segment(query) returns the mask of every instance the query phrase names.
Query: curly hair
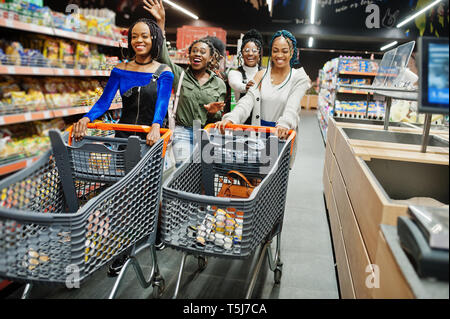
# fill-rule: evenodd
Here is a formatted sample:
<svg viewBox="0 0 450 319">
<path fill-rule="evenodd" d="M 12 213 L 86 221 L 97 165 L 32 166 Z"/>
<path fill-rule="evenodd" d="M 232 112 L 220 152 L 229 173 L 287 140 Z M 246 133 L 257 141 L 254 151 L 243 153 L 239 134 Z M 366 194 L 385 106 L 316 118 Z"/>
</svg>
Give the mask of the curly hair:
<svg viewBox="0 0 450 319">
<path fill-rule="evenodd" d="M 163 33 L 159 26 L 153 20 L 142 18 L 132 24 L 128 31 L 128 50 L 127 55 L 122 54 L 123 58 L 128 59 L 126 60 L 131 60 L 135 59 L 136 54 L 131 44 L 132 38 L 132 31 L 136 24 L 141 23 L 145 23 L 149 27 L 152 43 L 152 47 L 150 51 L 150 55 L 153 60 L 158 59 L 162 50 L 162 46 L 164 45 L 164 38 Z"/>
<path fill-rule="evenodd" d="M 196 40 L 190 45 L 188 51 L 190 56 L 193 46 L 198 43 L 203 43 L 207 45 L 210 51 L 211 58 L 211 62 L 210 60 L 207 65 L 207 69 L 214 71 L 218 69 L 219 69 L 220 54 L 219 54 L 218 50 L 216 50 L 212 42 L 209 40 L 205 38 L 201 38 L 201 39 Z"/>
<path fill-rule="evenodd" d="M 258 64 L 260 68 L 262 64 L 263 48 L 263 39 L 261 34 L 255 29 L 251 29 L 243 36 L 241 49 L 238 56 L 238 60 L 239 66 L 242 66 L 243 56 L 243 51 L 247 43 L 253 42 L 258 48 L 259 50 L 259 54 L 260 58 Z"/>
</svg>

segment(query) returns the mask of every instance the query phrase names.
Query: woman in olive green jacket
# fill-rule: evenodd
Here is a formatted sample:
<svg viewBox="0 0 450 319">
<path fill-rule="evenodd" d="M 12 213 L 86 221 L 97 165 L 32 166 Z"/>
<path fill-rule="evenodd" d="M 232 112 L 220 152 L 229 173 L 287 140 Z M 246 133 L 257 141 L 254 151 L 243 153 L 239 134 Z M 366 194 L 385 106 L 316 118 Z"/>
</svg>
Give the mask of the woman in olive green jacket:
<svg viewBox="0 0 450 319">
<path fill-rule="evenodd" d="M 186 70 L 171 61 L 167 47 L 164 45 L 160 58 L 160 62 L 168 65 L 172 70 L 174 74 L 173 88 L 176 93 L 182 73 L 185 72 L 182 82 L 180 94 L 176 112 L 176 125 L 174 133 L 173 148 L 177 167 L 180 165 L 191 155 L 193 148 L 193 131 L 194 121 L 199 120 L 202 127 L 209 123 L 213 123 L 221 120 L 223 109 L 225 105 L 224 100 L 226 96 L 226 86 L 223 80 L 218 77 L 210 69 L 215 50 L 211 42 L 205 39 L 201 39 L 193 42 L 189 49 L 189 60 L 190 64 Z M 161 0 L 144 0 L 144 8 L 153 15 L 161 29 L 165 33 L 165 11 Z"/>
</svg>

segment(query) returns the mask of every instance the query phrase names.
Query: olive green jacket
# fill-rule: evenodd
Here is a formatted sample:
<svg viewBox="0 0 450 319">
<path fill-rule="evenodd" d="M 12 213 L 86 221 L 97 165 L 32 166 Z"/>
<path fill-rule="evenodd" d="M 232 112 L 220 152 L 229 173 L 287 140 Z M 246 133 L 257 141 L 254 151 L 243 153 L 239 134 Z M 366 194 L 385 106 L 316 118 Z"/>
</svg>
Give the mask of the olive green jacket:
<svg viewBox="0 0 450 319">
<path fill-rule="evenodd" d="M 221 112 L 211 115 L 203 106 L 212 102 L 224 101 L 226 94 L 226 86 L 223 80 L 218 77 L 212 72 L 207 70 L 210 77 L 205 84 L 200 85 L 189 66 L 186 70 L 180 66 L 171 61 L 167 47 L 164 42 L 162 51 L 160 56 L 159 61 L 170 66 L 174 75 L 173 89 L 176 93 L 182 71 L 186 72 L 183 80 L 176 115 L 176 124 L 192 128 L 194 120 L 200 120 L 203 126 L 221 120 L 222 114 Z"/>
</svg>

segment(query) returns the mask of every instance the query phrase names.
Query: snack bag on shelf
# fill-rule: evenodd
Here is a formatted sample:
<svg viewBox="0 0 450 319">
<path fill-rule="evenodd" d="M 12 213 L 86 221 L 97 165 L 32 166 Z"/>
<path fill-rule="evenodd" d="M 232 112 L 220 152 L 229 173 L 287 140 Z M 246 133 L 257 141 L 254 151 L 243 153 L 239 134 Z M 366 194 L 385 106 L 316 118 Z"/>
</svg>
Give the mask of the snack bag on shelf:
<svg viewBox="0 0 450 319">
<path fill-rule="evenodd" d="M 22 57 L 24 54 L 24 50 L 20 42 L 13 42 L 7 46 L 5 52 L 8 59 L 8 64 L 11 64 L 20 66 L 22 63 Z"/>
<path fill-rule="evenodd" d="M 43 53 L 44 57 L 48 59 L 49 61 L 50 66 L 55 67 L 60 67 L 59 54 L 59 43 L 57 40 L 51 39 L 50 38 L 45 41 L 44 45 L 44 49 Z"/>
<path fill-rule="evenodd" d="M 87 34 L 94 36 L 97 36 L 98 34 L 99 27 L 97 19 L 94 17 L 87 17 L 88 21 L 87 26 Z"/>
<path fill-rule="evenodd" d="M 59 58 L 62 63 L 62 67 L 73 69 L 75 65 L 75 53 L 74 44 L 68 41 L 61 41 L 60 44 L 59 54 Z"/>
<path fill-rule="evenodd" d="M 86 69 L 89 67 L 90 63 L 90 52 L 89 45 L 78 42 L 76 48 L 76 59 L 75 64 L 77 69 Z"/>
</svg>

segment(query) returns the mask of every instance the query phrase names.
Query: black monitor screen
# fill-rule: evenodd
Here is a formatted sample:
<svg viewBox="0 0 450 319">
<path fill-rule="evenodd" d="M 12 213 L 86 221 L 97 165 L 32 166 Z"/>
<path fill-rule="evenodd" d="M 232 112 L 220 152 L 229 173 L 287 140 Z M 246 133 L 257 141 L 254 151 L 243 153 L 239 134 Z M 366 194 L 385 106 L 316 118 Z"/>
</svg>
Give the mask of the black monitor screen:
<svg viewBox="0 0 450 319">
<path fill-rule="evenodd" d="M 430 38 L 422 38 L 419 45 L 421 53 L 421 64 L 420 95 L 419 112 L 430 113 L 436 113 L 449 114 L 449 48 L 448 39 Z"/>
</svg>

